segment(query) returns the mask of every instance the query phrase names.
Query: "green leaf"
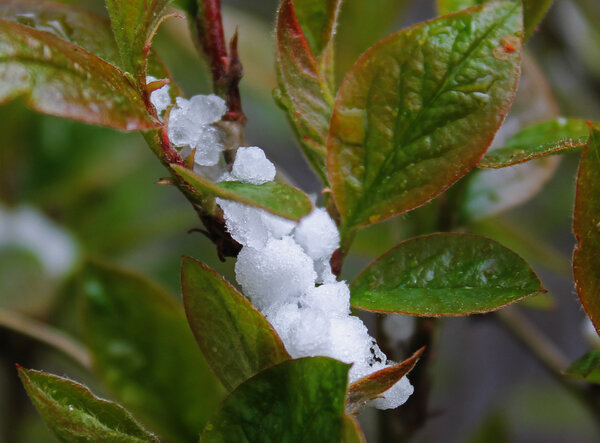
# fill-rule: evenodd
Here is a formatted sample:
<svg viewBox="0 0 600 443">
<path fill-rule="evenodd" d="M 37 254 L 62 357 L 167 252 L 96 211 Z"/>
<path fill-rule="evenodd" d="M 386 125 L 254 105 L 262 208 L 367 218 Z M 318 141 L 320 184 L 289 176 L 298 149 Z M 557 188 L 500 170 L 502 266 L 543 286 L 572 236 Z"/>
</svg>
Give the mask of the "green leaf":
<svg viewBox="0 0 600 443">
<path fill-rule="evenodd" d="M 536 124 L 528 127 L 511 136 L 502 148 L 495 149 L 487 153 L 477 166 L 481 168 L 501 168 L 514 165 L 549 155 L 566 152 L 570 152 L 586 144 L 589 128 L 586 122 L 582 120 L 573 120 L 560 117 L 555 120 Z"/>
<path fill-rule="evenodd" d="M 351 303 L 353 307 L 370 311 L 399 313 L 423 316 L 456 316 L 487 312 L 495 310 L 534 294 L 545 292 L 538 278 L 525 261 L 516 254 L 493 240 L 473 235 L 446 233 L 419 237 L 400 243 L 367 267 L 351 284 Z"/>
<path fill-rule="evenodd" d="M 200 262 L 189 258 L 184 258 L 182 269 L 182 280 L 183 300 L 189 324 L 205 357 L 226 388 L 232 389 L 262 370 L 291 358 L 277 334 L 262 314 L 241 294 L 214 271 Z"/>
<path fill-rule="evenodd" d="M 165 18 L 165 11 L 170 0 L 104 0 L 110 17 L 112 29 L 119 51 L 124 69 L 132 74 L 139 84 L 145 87 L 146 83 L 146 62 L 152 39 L 160 24 Z"/>
<path fill-rule="evenodd" d="M 366 443 L 366 439 L 363 433 L 357 420 L 351 415 L 345 415 L 344 417 L 343 432 L 342 443 Z"/>
<path fill-rule="evenodd" d="M 347 230 L 373 223 L 420 206 L 445 190 L 475 166 L 489 145 L 512 100 L 518 79 L 520 58 L 519 37 L 522 31 L 520 2 L 499 0 L 465 11 L 419 24 L 391 35 L 368 50 L 358 61 L 343 82 L 336 100 L 328 142 L 328 173 L 337 206 Z M 506 51 L 506 42 L 514 42 L 514 51 Z"/>
<path fill-rule="evenodd" d="M 600 350 L 592 350 L 573 363 L 566 371 L 565 375 L 574 378 L 584 380 L 590 383 L 600 384 Z"/>
<path fill-rule="evenodd" d="M 120 66 L 120 56 L 108 21 L 102 17 L 85 10 L 69 5 L 42 0 L 0 0 L 0 19 L 14 21 L 41 31 L 47 32 L 82 48 L 91 53 L 116 66 Z"/>
<path fill-rule="evenodd" d="M 238 202 L 263 209 L 276 215 L 293 220 L 298 220 L 307 214 L 312 210 L 312 204 L 308 196 L 298 189 L 288 185 L 274 182 L 270 182 L 259 185 L 246 184 L 233 181 L 229 182 L 213 183 L 181 165 L 170 165 L 174 172 L 185 180 L 198 193 L 200 197 L 208 195 Z"/>
<path fill-rule="evenodd" d="M 100 441 L 121 442 L 159 442 L 156 437 L 141 427 L 127 411 L 118 404 L 96 397 L 84 386 L 71 380 L 42 372 L 18 367 L 18 374 L 30 398 L 47 425 L 61 442 L 96 442 Z"/>
<path fill-rule="evenodd" d="M 137 275 L 96 263 L 89 263 L 84 271 L 84 287 L 85 301 L 83 313 L 84 336 L 93 358 L 93 364 L 100 379 L 122 404 L 132 411 L 157 432 L 169 440 L 176 442 L 194 441 L 222 398 L 223 389 L 203 358 L 188 327 L 183 310 L 172 296 L 151 282 Z"/>
<path fill-rule="evenodd" d="M 320 57 L 332 39 L 335 29 L 336 22 L 341 3 L 341 0 L 292 0 L 293 7 L 299 24 L 312 53 L 316 57 Z"/>
<path fill-rule="evenodd" d="M 136 89 L 130 84 L 121 71 L 105 61 L 76 46 L 54 36 L 14 22 L 0 20 L 0 105 L 20 96 L 24 96 L 26 103 L 32 108 L 40 112 L 93 124 L 97 124 L 128 131 L 149 129 L 160 126 L 159 122 L 148 113 Z"/>
<path fill-rule="evenodd" d="M 532 35 L 538 25 L 544 17 L 552 4 L 553 0 L 523 0 L 524 31 L 525 39 L 526 40 Z M 438 10 L 440 14 L 447 14 L 461 10 L 466 8 L 484 3 L 487 0 L 437 0 Z"/>
<path fill-rule="evenodd" d="M 373 373 L 368 376 L 358 380 L 349 386 L 346 410 L 349 413 L 355 413 L 389 389 L 413 369 L 425 349 L 424 347 L 416 352 L 410 357 L 402 362 L 392 366 Z"/>
<path fill-rule="evenodd" d="M 39 0 L 0 0 L 0 19 L 10 20 L 32 28 L 52 34 L 61 39 L 78 46 L 110 63 L 115 66 L 122 67 L 120 56 L 109 21 L 103 17 L 72 5 L 60 4 L 51 1 Z M 150 51 L 148 62 L 148 74 L 160 79 L 169 78 L 171 90 L 175 95 L 183 95 L 175 83 L 173 78 L 164 64 L 154 52 Z"/>
<path fill-rule="evenodd" d="M 337 443 L 341 441 L 347 378 L 349 366 L 338 361 L 323 357 L 314 357 L 287 361 L 263 371 L 245 382 L 229 395 L 205 429 L 201 437 L 201 442 L 237 443 L 242 442 L 310 442 Z"/>
<path fill-rule="evenodd" d="M 297 17 L 292 0 L 282 0 L 277 16 L 276 33 L 276 57 L 279 89 L 276 93 L 276 98 L 279 104 L 285 111 L 302 149 L 312 167 L 322 180 L 327 183 L 325 168 L 326 143 L 333 100 L 327 81 L 320 69 L 319 63 L 306 38 Z"/>
<path fill-rule="evenodd" d="M 581 302 L 586 313 L 600 335 L 600 196 L 600 127 L 592 126 L 589 141 L 581 158 L 577 181 L 574 216 L 574 232 L 577 240 L 573 260 L 573 268 L 576 287 Z"/>
</svg>

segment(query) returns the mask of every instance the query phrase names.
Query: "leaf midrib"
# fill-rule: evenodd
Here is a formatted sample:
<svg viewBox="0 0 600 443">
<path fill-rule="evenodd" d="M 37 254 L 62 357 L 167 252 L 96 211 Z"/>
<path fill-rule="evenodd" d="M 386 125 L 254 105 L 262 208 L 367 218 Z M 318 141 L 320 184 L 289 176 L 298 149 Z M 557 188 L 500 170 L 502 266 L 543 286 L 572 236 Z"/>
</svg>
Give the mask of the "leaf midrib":
<svg viewBox="0 0 600 443">
<path fill-rule="evenodd" d="M 367 186 L 362 189 L 361 196 L 357 201 L 352 212 L 348 218 L 347 225 L 354 226 L 356 218 L 365 210 L 357 211 L 356 208 L 362 207 L 364 208 L 371 193 L 389 173 L 393 173 L 393 166 L 397 155 L 401 147 L 409 143 L 413 143 L 418 140 L 427 136 L 429 133 L 422 134 L 412 140 L 408 140 L 406 135 L 410 133 L 420 118 L 440 96 L 444 92 L 449 82 L 453 79 L 475 51 L 484 43 L 489 35 L 504 26 L 513 14 L 514 10 L 518 8 L 518 4 L 514 4 L 516 5 L 508 11 L 500 22 L 493 24 L 485 34 L 472 45 L 467 52 L 453 68 L 448 70 L 442 82 L 430 100 L 422 107 L 403 133 L 403 137 L 398 142 L 394 141 L 395 149 L 392 149 L 391 154 L 387 156 L 375 177 Z M 399 125 L 400 117 L 400 113 L 398 113 L 394 127 L 394 139 L 396 139 L 397 129 Z M 367 128 L 365 132 L 365 142 L 371 130 L 367 120 Z M 366 167 L 362 178 L 366 177 Z M 442 128 L 448 124 L 436 128 L 438 129 Z M 390 165 L 392 165 L 390 172 Z"/>
</svg>

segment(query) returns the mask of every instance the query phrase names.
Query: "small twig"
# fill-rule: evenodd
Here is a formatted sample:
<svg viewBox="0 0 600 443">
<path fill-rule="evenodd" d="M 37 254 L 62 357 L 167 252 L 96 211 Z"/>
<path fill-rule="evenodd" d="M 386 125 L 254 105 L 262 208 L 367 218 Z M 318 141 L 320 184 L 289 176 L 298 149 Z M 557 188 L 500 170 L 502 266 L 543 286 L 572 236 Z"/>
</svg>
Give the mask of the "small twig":
<svg viewBox="0 0 600 443">
<path fill-rule="evenodd" d="M 560 350 L 552 343 L 524 316 L 514 307 L 508 307 L 495 312 L 495 316 L 506 329 L 541 363 L 551 372 L 559 375 L 562 380 L 562 372 L 568 365 L 568 360 Z"/>
<path fill-rule="evenodd" d="M 590 412 L 598 418 L 597 423 L 600 428 L 600 398 L 594 390 L 576 381 L 566 378 L 562 372 L 569 366 L 569 361 L 564 354 L 537 329 L 525 316 L 520 313 L 516 307 L 508 307 L 495 312 L 495 316 L 498 320 L 527 351 L 554 377 L 557 382 L 588 408 Z"/>
<path fill-rule="evenodd" d="M 88 352 L 83 345 L 79 343 L 72 338 L 57 329 L 13 311 L 10 311 L 0 308 L 0 327 L 14 331 L 48 345 L 60 351 L 84 368 L 88 370 L 92 368 L 91 358 Z"/>
<path fill-rule="evenodd" d="M 196 17 L 196 23 L 198 38 L 204 54 L 208 60 L 212 76 L 214 92 L 227 100 L 228 110 L 225 120 L 244 123 L 246 118 L 242 111 L 239 89 L 239 84 L 243 74 L 243 70 L 237 47 L 238 39 L 237 30 L 231 40 L 228 54 L 222 21 L 220 0 L 201 0 L 201 6 Z"/>
</svg>

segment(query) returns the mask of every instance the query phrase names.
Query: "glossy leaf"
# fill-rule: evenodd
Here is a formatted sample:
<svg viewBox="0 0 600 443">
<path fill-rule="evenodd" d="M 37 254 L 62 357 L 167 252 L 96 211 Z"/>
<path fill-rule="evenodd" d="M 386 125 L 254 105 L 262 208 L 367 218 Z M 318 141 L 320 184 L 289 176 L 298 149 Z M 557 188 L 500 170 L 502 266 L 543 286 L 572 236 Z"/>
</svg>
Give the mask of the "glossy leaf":
<svg viewBox="0 0 600 443">
<path fill-rule="evenodd" d="M 270 182 L 260 185 L 245 184 L 240 182 L 227 182 L 213 183 L 181 165 L 171 165 L 173 171 L 190 184 L 199 195 L 208 195 L 238 202 L 263 209 L 279 216 L 297 221 L 312 210 L 312 204 L 308 196 L 298 189 L 288 185 L 274 182 Z"/>
<path fill-rule="evenodd" d="M 295 132 L 305 155 L 317 174 L 326 182 L 327 181 L 325 169 L 326 143 L 333 100 L 327 81 L 320 68 L 319 63 L 306 38 L 297 17 L 292 0 L 282 0 L 277 16 L 276 33 L 276 54 L 279 89 L 276 93 L 276 98 L 279 104 L 286 112 L 291 125 Z"/>
<path fill-rule="evenodd" d="M 600 196 L 600 127 L 593 126 L 591 130 L 591 135 L 580 162 L 577 181 L 574 216 L 574 231 L 577 241 L 573 261 L 573 267 L 576 286 L 580 300 L 586 313 L 600 335 Z"/>
<path fill-rule="evenodd" d="M 198 435 L 223 396 L 223 389 L 211 372 L 201 353 L 187 324 L 184 312 L 174 298 L 151 282 L 137 275 L 95 263 L 86 266 L 83 280 L 85 299 L 83 318 L 84 336 L 93 358 L 93 365 L 100 379 L 121 403 L 132 411 L 164 438 L 177 442 L 195 441 Z"/>
<path fill-rule="evenodd" d="M 103 17 L 74 6 L 42 0 L 0 0 L 0 19 L 12 21 L 52 34 L 61 39 L 80 47 L 115 66 L 122 67 L 120 56 L 111 28 L 110 22 Z M 148 62 L 148 74 L 160 79 L 168 78 L 172 92 L 178 95 L 183 95 L 164 64 L 154 52 L 150 51 Z"/>
<path fill-rule="evenodd" d="M 343 82 L 336 100 L 328 142 L 328 174 L 339 212 L 347 229 L 368 225 L 422 205 L 446 189 L 475 166 L 491 142 L 512 101 L 519 73 L 520 55 L 521 11 L 520 2 L 499 0 L 465 11 L 419 24 L 391 35 L 368 50 L 358 61 Z"/>
<path fill-rule="evenodd" d="M 120 56 L 108 21 L 101 17 L 88 11 L 69 5 L 41 0 L 0 0 L 0 19 L 10 20 L 54 35 L 66 41 L 83 48 L 89 52 L 116 66 L 120 66 Z"/>
<path fill-rule="evenodd" d="M 366 439 L 358 422 L 352 415 L 345 415 L 344 417 L 343 432 L 342 443 L 366 443 Z"/>
<path fill-rule="evenodd" d="M 545 292 L 538 278 L 525 261 L 516 254 L 493 240 L 473 235 L 448 233 L 430 235 L 416 238 L 401 243 L 383 255 L 365 269 L 351 285 L 351 305 L 356 308 L 380 312 L 391 312 L 425 316 L 456 316 L 493 311 L 530 295 Z"/>
<path fill-rule="evenodd" d="M 237 443 L 242 442 L 310 442 L 337 443 L 341 441 L 344 412 L 348 365 L 325 357 L 314 357 L 287 361 L 263 371 L 245 382 L 232 392 L 206 427 L 201 437 L 201 442 Z"/>
<path fill-rule="evenodd" d="M 310 47 L 312 53 L 315 57 L 319 57 L 323 52 L 330 42 L 334 34 L 337 17 L 340 8 L 341 0 L 292 0 L 295 14 L 303 32 L 304 36 Z"/>
<path fill-rule="evenodd" d="M 552 4 L 553 0 L 523 0 L 523 7 L 525 39 L 529 38 L 536 29 L 536 27 L 546 14 Z M 487 0 L 437 0 L 439 14 L 448 14 L 466 8 L 484 3 Z"/>
<path fill-rule="evenodd" d="M 568 120 L 564 118 L 559 118 L 552 121 L 540 123 L 528 127 L 511 136 L 502 148 L 495 149 L 487 153 L 477 166 L 481 168 L 501 168 L 525 162 L 549 155 L 566 152 L 570 152 L 586 144 L 589 130 L 587 123 L 582 120 Z"/>
<path fill-rule="evenodd" d="M 141 427 L 127 411 L 118 404 L 96 397 L 84 386 L 71 380 L 42 372 L 18 367 L 18 374 L 31 400 L 47 425 L 60 442 L 89 442 L 104 441 L 133 443 L 138 442 L 159 442 L 156 437 Z"/>
<path fill-rule="evenodd" d="M 10 21 L 0 20 L 0 105 L 23 95 L 29 107 L 43 113 L 72 119 L 88 123 L 102 125 L 128 131 L 148 129 L 159 126 L 159 122 L 149 115 L 137 91 L 117 68 L 77 46 L 73 45 L 46 32 L 42 32 Z"/>
<path fill-rule="evenodd" d="M 566 370 L 565 375 L 574 378 L 584 380 L 590 383 L 600 384 L 600 350 L 592 350 L 576 361 Z"/>
<path fill-rule="evenodd" d="M 165 10 L 170 0 L 104 0 L 111 20 L 112 28 L 124 69 L 134 75 L 140 85 L 146 85 L 146 62 L 152 39 L 160 23 L 165 17 Z"/>
<path fill-rule="evenodd" d="M 199 345 L 215 373 L 226 387 L 230 390 L 262 370 L 291 358 L 276 332 L 261 313 L 241 294 L 214 271 L 200 262 L 185 257 L 182 268 L 182 280 L 183 300 L 188 321 Z"/>
<path fill-rule="evenodd" d="M 346 409 L 348 413 L 356 412 L 373 400 L 389 389 L 412 370 L 418 361 L 425 348 L 421 348 L 410 357 L 402 362 L 395 365 L 376 372 L 368 376 L 358 380 L 349 386 Z"/>
</svg>

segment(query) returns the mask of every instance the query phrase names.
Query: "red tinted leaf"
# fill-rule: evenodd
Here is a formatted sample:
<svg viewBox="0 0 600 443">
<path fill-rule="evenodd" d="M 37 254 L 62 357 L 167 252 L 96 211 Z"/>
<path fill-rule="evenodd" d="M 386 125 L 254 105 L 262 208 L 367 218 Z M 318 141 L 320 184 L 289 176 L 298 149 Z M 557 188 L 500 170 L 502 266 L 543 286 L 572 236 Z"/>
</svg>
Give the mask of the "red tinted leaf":
<svg viewBox="0 0 600 443">
<path fill-rule="evenodd" d="M 600 334 L 600 128 L 593 126 L 591 130 L 590 138 L 582 156 L 578 174 L 574 216 L 574 232 L 577 239 L 577 245 L 575 249 L 573 262 L 574 276 L 578 294 L 585 311 Z"/>
<path fill-rule="evenodd" d="M 519 37 L 522 32 L 520 1 L 500 0 L 416 25 L 391 35 L 368 50 L 358 61 L 344 80 L 338 93 L 332 117 L 328 143 L 327 171 L 337 206 L 347 229 L 368 225 L 417 207 L 437 196 L 469 171 L 483 155 L 509 108 L 518 81 L 520 60 Z M 517 51 L 504 51 L 505 42 L 514 42 Z"/>
<path fill-rule="evenodd" d="M 182 280 L 183 300 L 188 321 L 199 345 L 213 370 L 227 388 L 231 390 L 260 371 L 290 358 L 279 337 L 263 315 L 253 307 L 247 299 L 215 272 L 200 262 L 185 257 L 182 268 Z"/>
<path fill-rule="evenodd" d="M 39 31 L 13 22 L 0 20 L 0 104 L 23 95 L 29 107 L 44 113 L 128 131 L 148 129 L 158 127 L 161 123 L 149 115 L 138 93 L 119 69 L 79 47 L 69 43 L 48 33 Z"/>
<path fill-rule="evenodd" d="M 278 13 L 276 30 L 277 42 L 277 61 L 279 89 L 278 94 L 279 103 L 286 112 L 303 150 L 308 160 L 322 179 L 326 181 L 325 166 L 326 142 L 333 99 L 326 80 L 320 70 L 319 64 L 306 39 L 295 12 L 292 0 L 283 0 Z"/>
<path fill-rule="evenodd" d="M 410 357 L 402 362 L 390 367 L 376 372 L 353 383 L 349 388 L 346 409 L 348 413 L 353 413 L 364 407 L 367 403 L 376 398 L 389 389 L 403 377 L 411 371 L 426 348 L 421 348 Z"/>
</svg>

